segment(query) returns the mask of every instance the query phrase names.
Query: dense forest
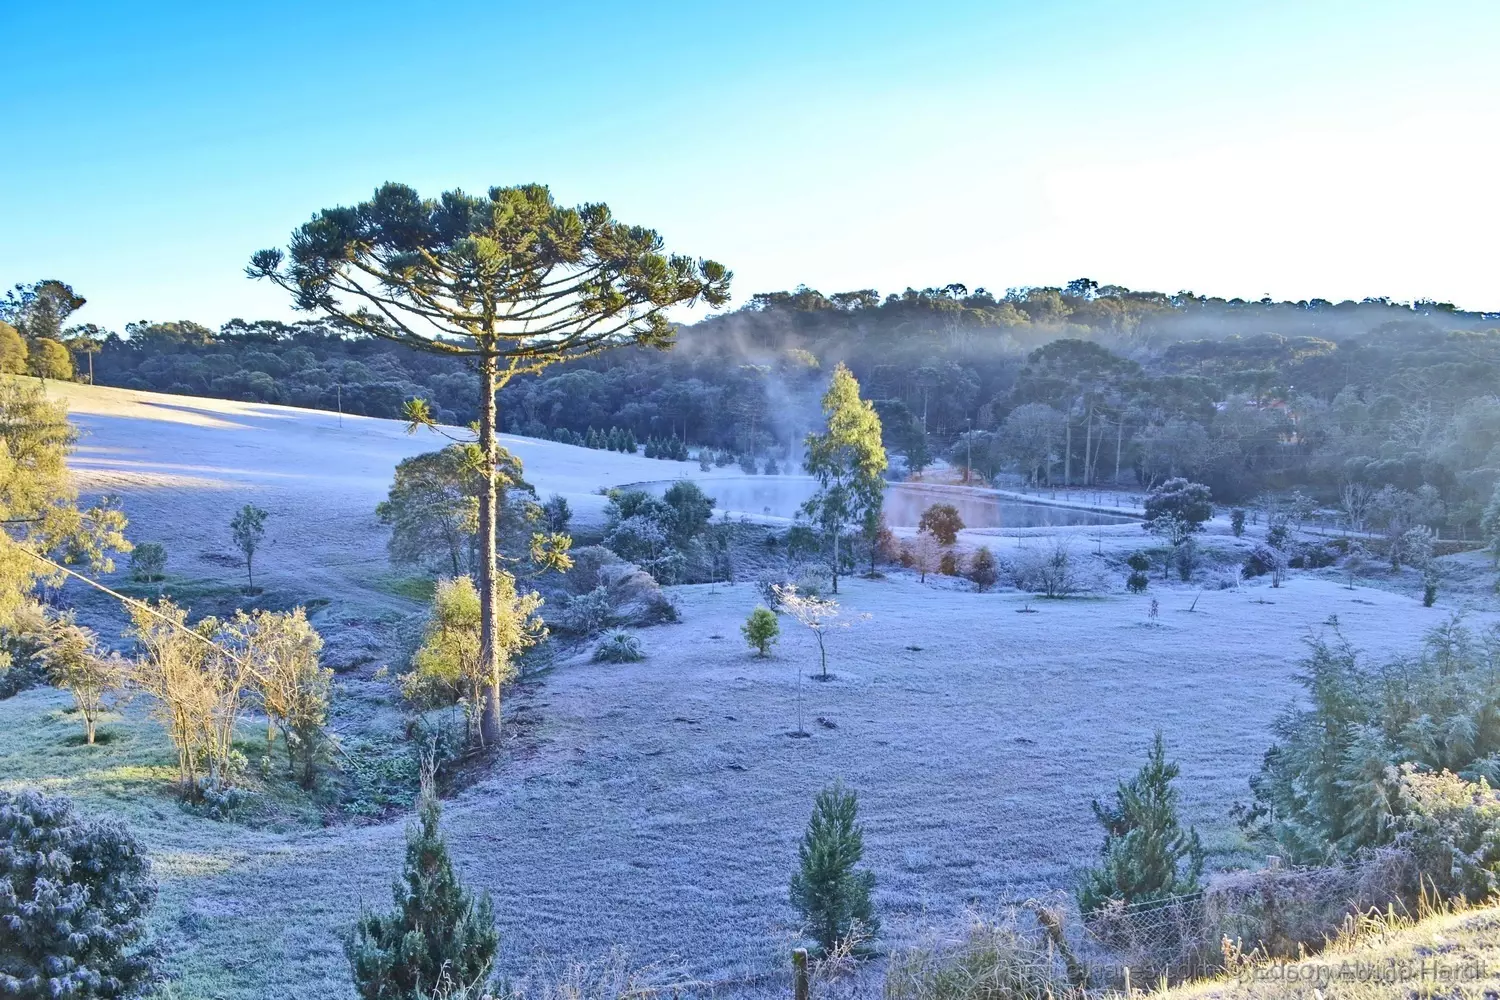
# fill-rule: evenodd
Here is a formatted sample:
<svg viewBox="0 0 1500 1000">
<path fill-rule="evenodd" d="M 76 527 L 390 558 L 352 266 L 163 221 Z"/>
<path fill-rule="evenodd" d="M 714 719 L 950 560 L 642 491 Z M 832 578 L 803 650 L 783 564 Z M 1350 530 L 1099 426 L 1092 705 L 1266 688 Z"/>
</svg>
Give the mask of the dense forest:
<svg viewBox="0 0 1500 1000">
<path fill-rule="evenodd" d="M 1002 296 L 956 284 L 880 297 L 873 289 L 827 295 L 808 288 L 756 295 L 743 307 L 682 328 L 673 351 L 620 350 L 514 381 L 500 397 L 506 430 L 582 441 L 586 436 L 668 440 L 748 460 L 796 459 L 830 369 L 846 362 L 881 413 L 888 447 L 916 470 L 942 455 L 989 478 L 1006 474 L 1061 485 L 1145 484 L 1181 474 L 1207 482 L 1220 502 L 1240 502 L 1262 491 L 1300 488 L 1332 504 L 1349 484 L 1438 495 L 1444 527 L 1462 532 L 1475 528 L 1500 474 L 1500 313 L 1473 313 L 1435 302 L 1231 300 L 1136 291 L 1080 279 L 1062 287 L 1013 290 Z M 93 330 L 50 338 L 87 352 L 98 384 L 397 416 L 407 398 L 425 397 L 442 420 L 461 423 L 474 418 L 478 378 L 460 362 L 343 331 L 327 322 L 232 321 L 215 331 L 188 321 L 133 323 L 122 335 Z M 13 294 L 7 318 L 26 334 L 23 302 Z"/>
</svg>

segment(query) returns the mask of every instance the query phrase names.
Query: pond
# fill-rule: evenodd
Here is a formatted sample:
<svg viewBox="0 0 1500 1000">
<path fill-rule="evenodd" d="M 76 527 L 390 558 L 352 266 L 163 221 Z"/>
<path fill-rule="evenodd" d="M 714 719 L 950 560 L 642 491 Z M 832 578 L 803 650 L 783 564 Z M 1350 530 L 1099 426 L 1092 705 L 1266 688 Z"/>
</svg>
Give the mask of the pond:
<svg viewBox="0 0 1500 1000">
<path fill-rule="evenodd" d="M 1130 523 L 1132 518 L 1031 502 L 977 492 L 939 488 L 916 483 L 892 483 L 886 487 L 884 509 L 889 525 L 900 528 L 915 528 L 923 512 L 934 503 L 947 503 L 957 507 L 966 527 L 981 529 L 1116 525 Z M 809 477 L 784 476 L 748 477 L 704 480 L 698 484 L 715 500 L 716 510 L 734 517 L 744 514 L 792 519 L 801 506 L 815 491 L 817 483 Z M 660 496 L 674 481 L 633 484 Z"/>
</svg>

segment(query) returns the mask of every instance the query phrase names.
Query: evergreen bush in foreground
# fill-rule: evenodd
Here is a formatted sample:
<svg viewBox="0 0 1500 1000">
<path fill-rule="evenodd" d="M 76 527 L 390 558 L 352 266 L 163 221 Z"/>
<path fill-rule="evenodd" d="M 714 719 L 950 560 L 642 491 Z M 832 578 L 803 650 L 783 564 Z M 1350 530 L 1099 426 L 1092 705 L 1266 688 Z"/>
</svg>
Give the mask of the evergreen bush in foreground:
<svg viewBox="0 0 1500 1000">
<path fill-rule="evenodd" d="M 64 997 L 77 1000 L 139 996 L 154 980 L 156 955 L 148 935 L 147 918 L 157 892 L 143 844 L 118 820 L 88 821 L 77 816 L 69 800 L 27 790 L 16 793 L 0 791 L 0 996 L 36 1000 Z"/>
<path fill-rule="evenodd" d="M 867 869 L 856 869 L 863 852 L 862 827 L 857 823 L 857 796 L 837 783 L 817 794 L 814 811 L 799 849 L 799 868 L 791 882 L 791 901 L 803 919 L 804 928 L 817 941 L 820 951 L 826 954 L 852 938 L 861 941 L 870 939 L 880 930 L 871 899 L 876 876 Z"/>
<path fill-rule="evenodd" d="M 431 997 L 476 995 L 490 978 L 498 942 L 491 901 L 486 893 L 476 902 L 457 880 L 439 829 L 440 807 L 431 777 L 424 777 L 420 803 L 420 825 L 408 831 L 406 859 L 403 874 L 394 887 L 395 910 L 385 914 L 363 913 L 345 947 L 357 993 L 364 1000 L 427 1000 Z"/>
</svg>

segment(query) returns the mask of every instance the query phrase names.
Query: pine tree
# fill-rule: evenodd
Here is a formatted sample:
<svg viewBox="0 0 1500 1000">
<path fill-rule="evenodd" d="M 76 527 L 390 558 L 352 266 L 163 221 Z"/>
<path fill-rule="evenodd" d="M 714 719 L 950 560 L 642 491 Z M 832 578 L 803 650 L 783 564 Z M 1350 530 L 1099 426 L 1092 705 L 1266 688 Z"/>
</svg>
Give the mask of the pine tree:
<svg viewBox="0 0 1500 1000">
<path fill-rule="evenodd" d="M 821 951 L 827 953 L 855 935 L 866 941 L 879 932 L 871 898 L 876 876 L 868 870 L 855 869 L 863 854 L 862 826 L 857 822 L 857 796 L 837 783 L 820 792 L 799 850 L 799 869 L 791 881 L 791 901 L 802 917 L 804 927 L 816 940 Z"/>
<path fill-rule="evenodd" d="M 779 623 L 775 614 L 765 607 L 756 607 L 740 630 L 750 647 L 756 650 L 758 656 L 763 658 L 769 655 L 770 648 L 779 638 Z"/>
<path fill-rule="evenodd" d="M 486 893 L 476 903 L 456 878 L 439 828 L 440 808 L 430 775 L 424 777 L 420 803 L 420 827 L 409 829 L 403 878 L 394 885 L 395 912 L 385 914 L 363 913 L 345 947 L 357 991 L 363 1000 L 425 1000 L 438 996 L 461 996 L 481 988 L 490 977 L 498 941 L 490 898 Z"/>
<path fill-rule="evenodd" d="M 1177 793 L 1170 783 L 1180 774 L 1178 765 L 1166 761 L 1163 735 L 1157 731 L 1147 764 L 1127 783 L 1119 783 L 1113 808 L 1094 801 L 1091 808 L 1105 829 L 1102 866 L 1088 872 L 1079 893 L 1080 909 L 1087 915 L 1113 899 L 1132 904 L 1196 892 L 1205 854 L 1195 829 L 1182 830 L 1177 817 Z"/>
</svg>

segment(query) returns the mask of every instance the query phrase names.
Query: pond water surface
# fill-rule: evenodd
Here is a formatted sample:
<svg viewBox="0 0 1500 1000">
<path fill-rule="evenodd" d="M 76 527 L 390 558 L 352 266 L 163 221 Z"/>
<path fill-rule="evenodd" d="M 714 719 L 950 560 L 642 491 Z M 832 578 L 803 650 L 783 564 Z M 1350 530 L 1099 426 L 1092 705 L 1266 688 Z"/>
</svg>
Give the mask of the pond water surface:
<svg viewBox="0 0 1500 1000">
<path fill-rule="evenodd" d="M 891 527 L 915 528 L 923 512 L 934 503 L 947 503 L 957 507 L 964 524 L 970 528 L 1024 528 L 1109 525 L 1131 523 L 1132 518 L 1029 502 L 978 492 L 939 488 L 916 483 L 890 483 L 885 489 L 884 511 Z M 809 477 L 775 476 L 700 480 L 699 485 L 715 502 L 716 510 L 735 516 L 746 514 L 790 519 L 796 516 L 801 505 L 815 493 L 816 482 Z M 672 485 L 673 480 L 634 484 L 659 496 Z"/>
</svg>

